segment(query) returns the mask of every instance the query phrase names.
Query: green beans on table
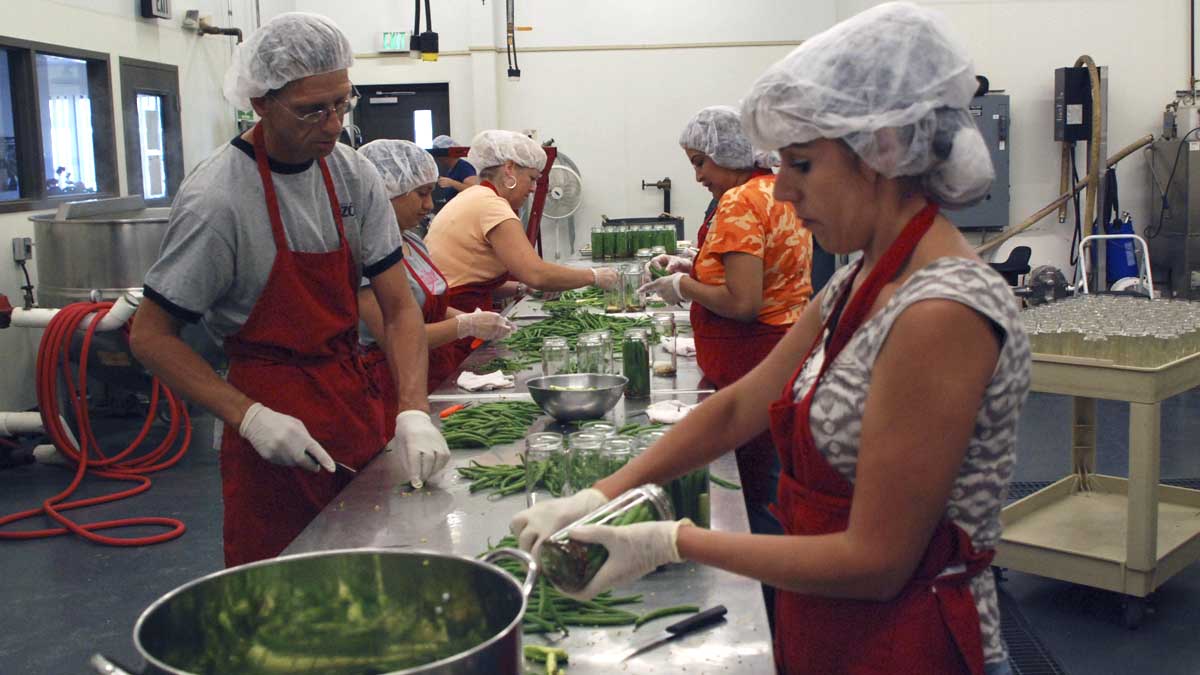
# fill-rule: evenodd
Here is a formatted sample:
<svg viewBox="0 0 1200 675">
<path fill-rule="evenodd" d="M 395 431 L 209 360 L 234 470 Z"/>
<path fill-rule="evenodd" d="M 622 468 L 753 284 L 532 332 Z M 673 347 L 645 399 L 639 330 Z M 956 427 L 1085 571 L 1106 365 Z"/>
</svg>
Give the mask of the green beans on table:
<svg viewBox="0 0 1200 675">
<path fill-rule="evenodd" d="M 599 626 L 632 625 L 640 618 L 638 614 L 617 608 L 621 606 L 642 602 L 642 595 L 616 596 L 609 590 L 588 601 L 577 601 L 558 592 L 544 578 L 540 578 L 529 598 L 523 621 L 523 632 L 529 634 L 561 631 L 564 635 L 569 633 L 568 626 Z M 525 577 L 525 572 L 521 564 L 513 560 L 503 559 L 493 563 L 522 581 Z M 517 547 L 515 537 L 505 536 L 492 548 Z"/>
<path fill-rule="evenodd" d="M 575 310 L 581 307 L 604 307 L 604 297 L 603 290 L 596 287 L 587 288 L 563 292 L 557 299 L 544 302 L 542 306 L 543 310 L 552 314 Z"/>
<path fill-rule="evenodd" d="M 526 488 L 528 463 L 522 453 L 519 464 L 482 465 L 473 459 L 468 466 L 458 467 L 459 475 L 470 481 L 469 491 L 473 493 L 482 490 L 492 490 L 494 496 L 503 497 L 524 492 Z M 550 471 L 545 462 L 535 462 L 539 465 L 533 474 L 538 477 L 535 487 L 544 487 L 554 497 L 562 497 L 563 485 L 563 471 Z"/>
<path fill-rule="evenodd" d="M 456 412 L 442 421 L 442 434 L 451 449 L 482 448 L 514 442 L 523 439 L 530 425 L 542 414 L 540 407 L 531 402 L 515 401 L 482 403 Z"/>
<path fill-rule="evenodd" d="M 639 627 L 648 622 L 662 617 L 688 613 L 695 613 L 699 611 L 699 607 L 694 605 L 681 605 L 677 606 L 658 609 L 645 614 L 638 618 L 634 625 L 635 632 Z"/>
<path fill-rule="evenodd" d="M 502 341 L 505 346 L 522 356 L 539 356 L 544 338 L 554 336 L 566 338 L 570 347 L 574 349 L 578 338 L 581 334 L 603 330 L 609 330 L 615 335 L 621 335 L 627 328 L 638 327 L 652 329 L 650 318 L 617 317 L 576 309 L 555 313 L 553 317 L 520 328 Z M 619 340 L 613 342 L 619 346 Z"/>
</svg>

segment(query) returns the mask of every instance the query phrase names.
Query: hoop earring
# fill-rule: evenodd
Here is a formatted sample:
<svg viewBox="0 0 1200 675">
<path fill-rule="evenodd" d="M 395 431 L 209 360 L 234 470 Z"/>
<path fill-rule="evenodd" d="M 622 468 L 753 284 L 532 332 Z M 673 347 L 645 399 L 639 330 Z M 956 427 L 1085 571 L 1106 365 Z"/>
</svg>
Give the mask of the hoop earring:
<svg viewBox="0 0 1200 675">
<path fill-rule="evenodd" d="M 515 176 L 512 180 L 512 185 L 508 185 L 506 182 L 504 185 L 505 188 L 511 190 L 516 188 L 518 184 L 517 179 L 516 181 Z"/>
</svg>

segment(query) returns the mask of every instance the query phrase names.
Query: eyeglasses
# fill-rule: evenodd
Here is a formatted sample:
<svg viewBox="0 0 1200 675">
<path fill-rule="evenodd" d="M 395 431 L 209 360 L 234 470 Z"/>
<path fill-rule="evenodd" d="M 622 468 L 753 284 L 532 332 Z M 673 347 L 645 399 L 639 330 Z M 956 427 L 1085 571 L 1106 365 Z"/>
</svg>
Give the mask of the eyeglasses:
<svg viewBox="0 0 1200 675">
<path fill-rule="evenodd" d="M 352 91 L 350 95 L 338 101 L 331 106 L 323 106 L 316 110 L 302 114 L 298 113 L 273 94 L 268 94 L 278 105 L 286 110 L 302 123 L 313 126 L 325 123 L 331 115 L 335 115 L 340 119 L 355 107 L 360 96 L 356 88 L 352 86 Z"/>
</svg>

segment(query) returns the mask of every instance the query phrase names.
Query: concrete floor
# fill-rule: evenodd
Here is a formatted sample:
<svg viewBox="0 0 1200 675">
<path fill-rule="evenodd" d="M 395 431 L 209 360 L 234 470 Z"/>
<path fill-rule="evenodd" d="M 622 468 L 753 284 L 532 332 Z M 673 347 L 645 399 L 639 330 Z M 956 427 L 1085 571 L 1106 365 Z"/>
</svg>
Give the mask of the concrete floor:
<svg viewBox="0 0 1200 675">
<path fill-rule="evenodd" d="M 85 521 L 136 515 L 174 516 L 184 520 L 189 530 L 178 540 L 142 549 L 93 546 L 74 537 L 0 544 L 0 573 L 5 611 L 0 612 L 0 674 L 84 673 L 89 655 L 99 650 L 132 666 L 141 664 L 129 637 L 137 616 L 154 599 L 184 582 L 222 568 L 220 487 L 215 452 L 211 450 L 211 417 L 197 418 L 191 452 L 176 467 L 155 476 L 152 490 L 127 501 L 88 509 L 78 517 Z M 1122 601 L 1117 595 L 1017 573 L 1009 573 L 1003 587 L 1016 601 L 1031 629 L 1062 669 L 1071 674 L 1143 673 L 1193 675 L 1200 671 L 1200 566 L 1193 565 L 1164 585 L 1151 601 L 1155 611 L 1137 631 L 1126 630 L 1121 624 Z M 1069 467 L 1070 399 L 1032 394 L 1024 412 L 1019 445 L 1018 481 L 1052 481 L 1063 476 Z M 1163 413 L 1162 477 L 1167 478 L 1200 478 L 1200 454 L 1193 439 L 1200 438 L 1200 391 L 1193 391 L 1166 402 Z M 71 480 L 68 470 L 36 464 L 0 470 L 0 514 L 25 509 L 58 492 Z M 1126 474 L 1125 439 L 1128 410 L 1121 404 L 1100 402 L 1099 470 L 1120 476 Z M 84 497 L 113 490 L 111 483 L 90 479 L 78 494 Z"/>
</svg>

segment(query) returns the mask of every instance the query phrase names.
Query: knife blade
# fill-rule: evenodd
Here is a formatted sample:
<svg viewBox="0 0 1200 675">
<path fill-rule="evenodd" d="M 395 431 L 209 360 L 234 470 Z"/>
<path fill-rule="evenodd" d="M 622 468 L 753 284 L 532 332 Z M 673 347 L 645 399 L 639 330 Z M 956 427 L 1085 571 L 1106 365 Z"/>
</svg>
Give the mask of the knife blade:
<svg viewBox="0 0 1200 675">
<path fill-rule="evenodd" d="M 660 633 L 636 645 L 620 660 L 625 661 L 634 656 L 671 640 L 724 620 L 727 610 L 724 605 L 718 605 L 668 626 Z"/>
</svg>

